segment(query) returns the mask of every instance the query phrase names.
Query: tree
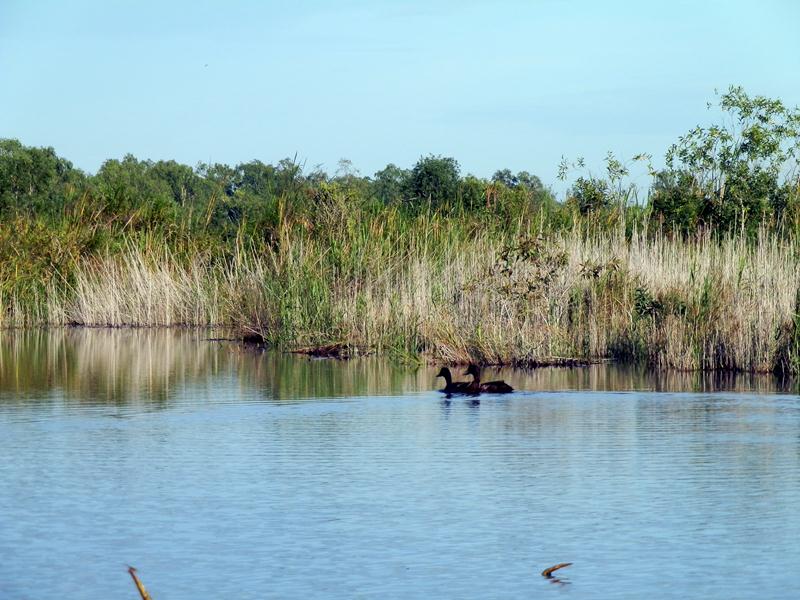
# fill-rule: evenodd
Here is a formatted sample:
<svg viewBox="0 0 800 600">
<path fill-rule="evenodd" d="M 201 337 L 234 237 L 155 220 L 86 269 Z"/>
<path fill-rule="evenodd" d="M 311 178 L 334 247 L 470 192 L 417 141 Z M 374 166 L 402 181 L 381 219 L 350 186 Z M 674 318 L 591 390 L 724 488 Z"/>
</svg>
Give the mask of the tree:
<svg viewBox="0 0 800 600">
<path fill-rule="evenodd" d="M 302 165 L 297 162 L 296 158 L 289 158 L 287 157 L 279 161 L 276 167 L 277 181 L 276 195 L 281 195 L 298 189 L 302 182 Z"/>
<path fill-rule="evenodd" d="M 660 216 L 666 230 L 688 233 L 695 230 L 701 222 L 704 203 L 703 195 L 692 183 L 692 175 L 686 171 L 674 171 L 661 171 L 655 174 L 650 193 L 650 202 L 654 213 Z"/>
<path fill-rule="evenodd" d="M 517 179 L 513 174 L 511 170 L 507 168 L 495 171 L 492 177 L 492 182 L 497 183 L 504 185 L 509 188 L 515 188 L 518 183 Z"/>
<path fill-rule="evenodd" d="M 191 167 L 171 160 L 167 161 L 159 161 L 151 165 L 151 176 L 164 182 L 169 188 L 174 202 L 182 207 L 196 203 L 205 204 L 213 193 L 218 192 L 220 186 L 210 179 L 203 178 Z"/>
<path fill-rule="evenodd" d="M 404 192 L 410 188 L 410 171 L 406 169 L 402 169 L 391 163 L 382 170 L 375 173 L 373 183 L 373 192 L 376 198 L 386 203 L 402 200 L 404 196 Z"/>
<path fill-rule="evenodd" d="M 515 189 L 519 187 L 523 187 L 535 193 L 542 191 L 544 187 L 538 177 L 526 171 L 522 171 L 514 175 L 510 169 L 506 169 L 497 170 L 493 175 L 491 180 L 495 183 L 500 183 L 511 189 Z"/>
<path fill-rule="evenodd" d="M 239 164 L 236 168 L 237 176 L 234 180 L 234 184 L 233 188 L 234 192 L 240 191 L 245 192 L 261 197 L 267 197 L 276 192 L 279 185 L 279 177 L 277 169 L 273 166 L 262 162 L 258 160 L 254 160 L 249 162 Z"/>
<path fill-rule="evenodd" d="M 0 139 L 0 211 L 7 209 L 26 210 L 39 213 L 58 211 L 64 204 L 68 196 L 85 186 L 86 179 L 84 174 L 73 167 L 72 163 L 58 156 L 52 147 L 40 148 L 25 146 L 16 139 Z"/>
<path fill-rule="evenodd" d="M 460 178 L 459 174 L 460 170 L 459 164 L 454 158 L 430 155 L 426 157 L 421 157 L 412 169 L 408 183 L 408 195 L 418 202 L 427 201 L 436 207 L 456 198 Z"/>
<path fill-rule="evenodd" d="M 666 157 L 668 170 L 674 173 L 673 180 L 684 182 L 686 197 L 702 197 L 701 215 L 712 225 L 726 229 L 744 225 L 752 231 L 770 209 L 775 214 L 785 202 L 784 188 L 788 184 L 798 185 L 798 158 L 800 154 L 800 110 L 788 109 L 781 101 L 759 96 L 749 97 L 741 87 L 731 86 L 727 92 L 721 95 L 719 105 L 729 119 L 725 124 L 694 128 L 668 149 Z M 664 213 L 665 219 L 673 219 L 674 215 Z"/>
<path fill-rule="evenodd" d="M 539 177 L 531 174 L 526 171 L 517 172 L 516 178 L 519 186 L 525 187 L 530 191 L 536 193 L 544 191 L 544 187 Z"/>
<path fill-rule="evenodd" d="M 365 197 L 369 195 L 370 183 L 369 179 L 361 176 L 359 171 L 350 159 L 342 158 L 337 162 L 337 169 L 333 181 L 336 183 L 351 196 Z M 305 182 L 309 182 L 308 177 Z"/>
<path fill-rule="evenodd" d="M 199 163 L 195 170 L 198 175 L 218 186 L 226 196 L 233 196 L 238 182 L 238 174 L 237 169 L 226 164 L 216 163 L 210 165 L 203 163 Z"/>
<path fill-rule="evenodd" d="M 487 194 L 487 190 L 490 186 L 486 180 L 478 178 L 473 175 L 468 175 L 460 181 L 458 188 L 458 201 L 460 206 L 470 211 L 475 211 L 480 210 L 489 204 L 490 198 Z"/>
<path fill-rule="evenodd" d="M 613 203 L 612 198 L 608 184 L 605 180 L 592 177 L 585 178 L 579 177 L 571 189 L 568 202 L 575 205 L 580 213 L 584 215 L 603 209 L 609 208 Z"/>
<path fill-rule="evenodd" d="M 103 205 L 104 212 L 114 220 L 135 228 L 139 227 L 160 226 L 174 221 L 178 213 L 178 206 L 175 201 L 172 189 L 167 181 L 158 177 L 153 170 L 154 162 L 147 160 L 139 160 L 128 153 L 122 160 L 112 159 L 104 162 L 93 180 Z"/>
</svg>

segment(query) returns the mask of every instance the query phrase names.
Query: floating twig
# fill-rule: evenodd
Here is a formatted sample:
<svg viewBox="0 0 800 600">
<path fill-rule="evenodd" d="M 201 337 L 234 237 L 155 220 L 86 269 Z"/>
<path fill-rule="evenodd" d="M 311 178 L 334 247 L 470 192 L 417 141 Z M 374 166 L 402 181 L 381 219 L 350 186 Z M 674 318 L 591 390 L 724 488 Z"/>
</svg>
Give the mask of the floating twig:
<svg viewBox="0 0 800 600">
<path fill-rule="evenodd" d="M 141 596 L 142 600 L 152 600 L 152 598 L 147 591 L 142 582 L 141 582 L 136 574 L 137 570 L 133 567 L 129 565 L 128 571 L 132 578 Z"/>
<path fill-rule="evenodd" d="M 568 562 L 566 563 L 560 563 L 546 569 L 541 573 L 542 576 L 548 578 L 553 578 L 552 573 L 558 570 L 569 566 L 574 563 Z"/>
</svg>

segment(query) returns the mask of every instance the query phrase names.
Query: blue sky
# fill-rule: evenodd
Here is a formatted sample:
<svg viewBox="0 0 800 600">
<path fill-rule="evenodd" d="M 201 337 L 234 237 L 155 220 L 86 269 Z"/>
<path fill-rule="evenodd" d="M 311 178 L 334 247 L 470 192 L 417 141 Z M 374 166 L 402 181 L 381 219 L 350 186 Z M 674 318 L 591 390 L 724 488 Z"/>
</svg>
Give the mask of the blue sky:
<svg viewBox="0 0 800 600">
<path fill-rule="evenodd" d="M 521 2 L 330 2 L 140 1 L 134 2 L 1 0 L 0 5 L 0 137 L 15 137 L 30 145 L 49 145 L 87 171 L 95 171 L 105 159 L 132 153 L 141 158 L 234 163 L 257 158 L 269 163 L 295 154 L 310 167 L 319 164 L 332 173 L 339 158 L 349 158 L 363 174 L 371 174 L 390 162 L 410 167 L 421 155 L 431 153 L 457 157 L 464 171 L 485 177 L 501 166 L 537 173 L 545 183 L 553 183 L 561 156 L 583 156 L 595 168 L 609 149 L 624 158 L 648 151 L 658 159 L 677 136 L 712 117 L 705 107 L 715 91 L 735 82 L 751 92 L 780 98 L 791 105 L 800 104 L 800 3 L 792 0 L 607 2 L 545 0 Z"/>
</svg>

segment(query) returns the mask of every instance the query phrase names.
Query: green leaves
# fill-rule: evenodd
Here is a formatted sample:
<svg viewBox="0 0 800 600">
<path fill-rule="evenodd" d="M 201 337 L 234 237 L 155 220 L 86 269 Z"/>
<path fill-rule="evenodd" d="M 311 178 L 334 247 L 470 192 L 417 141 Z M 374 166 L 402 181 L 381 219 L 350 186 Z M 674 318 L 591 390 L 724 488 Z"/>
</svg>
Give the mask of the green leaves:
<svg viewBox="0 0 800 600">
<path fill-rule="evenodd" d="M 797 177 L 797 159 L 800 146 L 800 113 L 797 109 L 789 110 L 781 101 L 759 96 L 750 97 L 741 87 L 732 86 L 720 97 L 719 106 L 725 114 L 725 122 L 704 127 L 696 126 L 669 148 L 666 157 L 667 166 L 672 175 L 657 180 L 654 190 L 654 205 L 661 205 L 659 212 L 669 221 L 680 222 L 682 227 L 695 227 L 697 223 L 686 222 L 684 209 L 669 201 L 677 211 L 664 211 L 665 190 L 676 189 L 663 185 L 665 181 L 681 182 L 683 195 L 689 204 L 700 198 L 699 206 L 691 209 L 705 225 L 726 230 L 742 228 L 752 231 L 766 219 L 778 218 L 786 202 L 784 187 Z M 667 196 L 675 194 L 671 191 L 666 191 Z"/>
<path fill-rule="evenodd" d="M 456 196 L 460 180 L 460 168 L 458 163 L 454 158 L 430 155 L 422 158 L 412 168 L 408 182 L 408 194 L 416 203 L 427 202 L 434 206 L 438 206 L 448 201 L 452 201 Z"/>
</svg>

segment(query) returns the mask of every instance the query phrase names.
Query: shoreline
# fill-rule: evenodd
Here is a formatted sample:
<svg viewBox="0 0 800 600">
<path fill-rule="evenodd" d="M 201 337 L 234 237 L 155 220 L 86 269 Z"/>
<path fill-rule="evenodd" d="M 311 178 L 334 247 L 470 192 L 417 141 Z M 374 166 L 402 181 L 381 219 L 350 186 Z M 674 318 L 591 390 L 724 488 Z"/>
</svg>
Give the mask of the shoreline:
<svg viewBox="0 0 800 600">
<path fill-rule="evenodd" d="M 610 357 L 541 357 L 534 359 L 511 360 L 507 362 L 474 362 L 482 368 L 507 368 L 524 371 L 531 371 L 543 369 L 579 369 L 602 365 L 624 368 L 641 369 L 658 374 L 683 374 L 772 377 L 785 381 L 793 381 L 797 379 L 795 375 L 772 371 L 762 371 L 724 368 L 684 369 L 651 365 L 641 360 L 627 360 Z M 318 346 L 292 347 L 286 344 L 271 344 L 254 339 L 252 335 L 226 337 L 208 337 L 198 341 L 217 343 L 229 342 L 246 349 L 263 352 L 276 352 L 283 355 L 298 355 L 320 360 L 348 361 L 366 359 L 392 360 L 391 352 L 383 352 L 350 346 L 345 343 L 322 344 Z M 61 331 L 186 331 L 194 332 L 233 331 L 233 327 L 226 325 L 209 326 L 185 324 L 157 325 L 88 325 L 71 323 L 64 325 L 51 325 L 0 327 L 0 338 L 8 334 Z M 420 354 L 413 357 L 406 357 L 392 361 L 396 364 L 423 364 L 430 367 L 442 365 L 459 367 L 469 365 L 472 361 L 455 361 L 445 362 L 434 356 Z"/>
<path fill-rule="evenodd" d="M 372 214 L 357 212 L 339 214 L 337 226 L 309 232 L 299 222 L 287 224 L 284 237 L 271 246 L 236 245 L 233 257 L 218 253 L 174 255 L 167 246 L 136 247 L 133 237 L 114 253 L 82 258 L 75 264 L 68 279 L 44 287 L 27 299 L 0 289 L 0 326 L 204 327 L 236 330 L 274 347 L 324 356 L 352 356 L 373 352 L 411 363 L 430 359 L 445 364 L 541 366 L 607 360 L 681 370 L 800 373 L 800 251 L 797 241 L 762 231 L 756 239 L 740 236 L 717 238 L 708 233 L 689 239 L 619 225 L 610 230 L 574 229 L 543 234 L 524 224 L 506 232 L 476 228 L 435 213 L 410 218 L 388 209 Z"/>
</svg>

